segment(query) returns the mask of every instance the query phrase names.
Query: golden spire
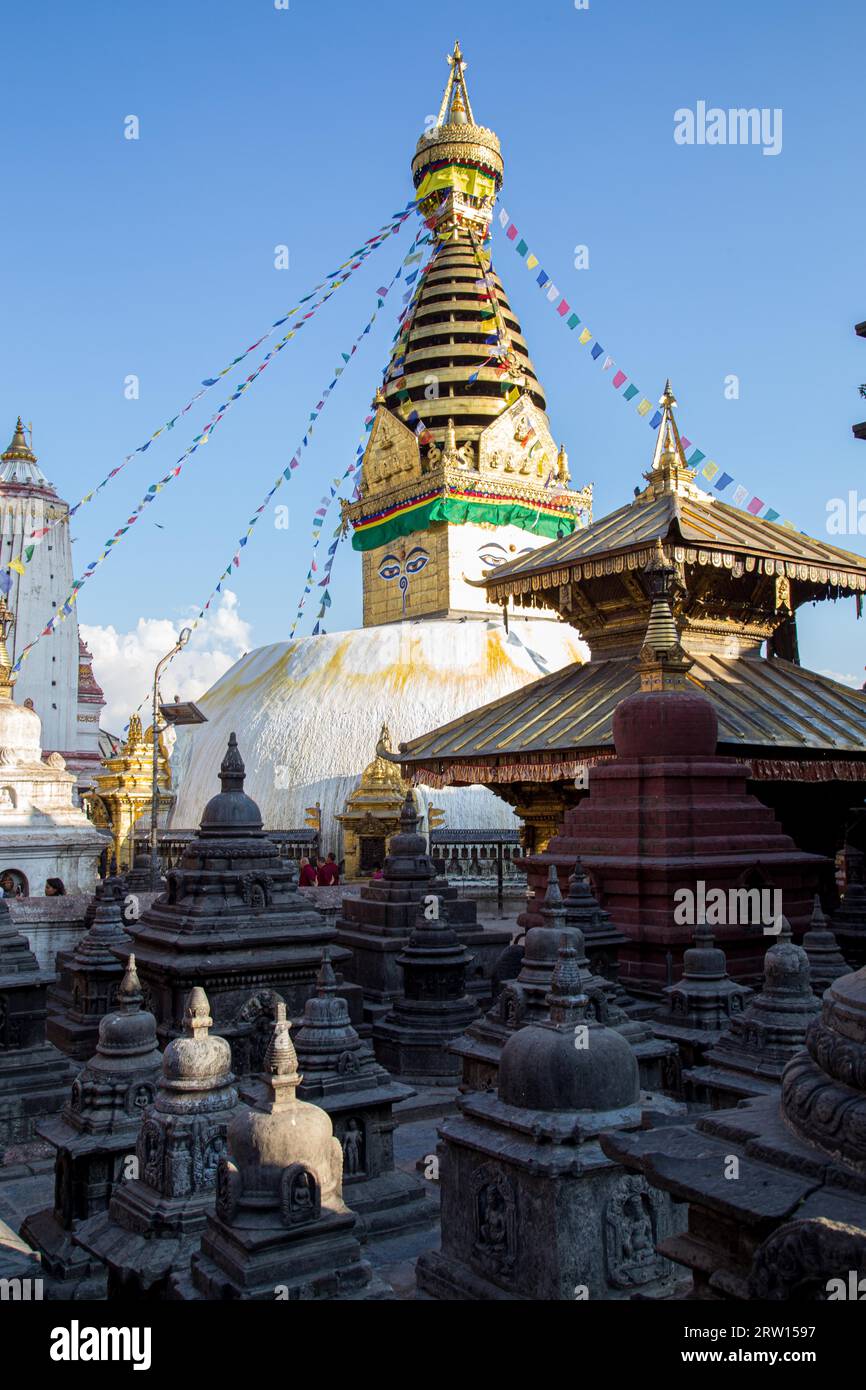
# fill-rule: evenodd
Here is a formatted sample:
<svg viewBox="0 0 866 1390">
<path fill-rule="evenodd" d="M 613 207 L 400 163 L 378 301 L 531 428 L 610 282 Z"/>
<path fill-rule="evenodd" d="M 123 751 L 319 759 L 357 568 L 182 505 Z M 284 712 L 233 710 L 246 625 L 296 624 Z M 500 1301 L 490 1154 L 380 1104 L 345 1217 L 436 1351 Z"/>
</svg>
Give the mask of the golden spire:
<svg viewBox="0 0 866 1390">
<path fill-rule="evenodd" d="M 38 462 L 27 440 L 24 426 L 20 414 L 17 419 L 16 427 L 11 441 L 7 448 L 0 457 L 3 461 L 20 459 L 33 463 Z"/>
<path fill-rule="evenodd" d="M 7 639 L 14 624 L 14 618 L 4 596 L 0 594 L 0 699 L 12 700 L 12 689 L 16 677 L 12 671 L 12 663 L 7 650 Z"/>
<path fill-rule="evenodd" d="M 652 692 L 685 688 L 687 672 L 694 664 L 682 647 L 671 606 L 671 592 L 675 570 L 664 551 L 661 541 L 657 540 L 654 553 L 645 570 L 647 585 L 652 602 L 647 631 L 638 659 L 641 691 Z"/>
<path fill-rule="evenodd" d="M 453 53 L 446 56 L 450 71 L 437 120 L 437 126 L 460 124 L 475 124 L 464 76 L 466 65 L 458 39 L 455 43 Z"/>
<path fill-rule="evenodd" d="M 700 490 L 694 483 L 695 471 L 688 467 L 674 414 L 677 403 L 669 378 L 659 401 L 662 412 L 662 419 L 658 429 L 651 469 L 643 475 L 650 485 L 644 492 L 645 497 L 654 498 L 664 493 L 675 493 L 695 497 L 701 495 Z"/>
</svg>

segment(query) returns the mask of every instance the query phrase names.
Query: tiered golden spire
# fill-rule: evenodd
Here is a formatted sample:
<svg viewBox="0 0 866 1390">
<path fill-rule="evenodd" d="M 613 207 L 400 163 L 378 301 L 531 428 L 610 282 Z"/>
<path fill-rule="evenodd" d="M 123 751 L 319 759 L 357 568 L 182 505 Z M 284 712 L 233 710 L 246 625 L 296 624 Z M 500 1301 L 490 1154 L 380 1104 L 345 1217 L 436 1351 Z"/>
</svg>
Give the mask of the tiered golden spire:
<svg viewBox="0 0 866 1390">
<path fill-rule="evenodd" d="M 638 659 L 641 690 L 647 692 L 684 689 L 688 672 L 694 663 L 682 647 L 671 605 L 671 593 L 675 571 L 664 551 L 662 544 L 657 539 L 653 556 L 646 568 L 647 583 L 652 603 L 646 635 Z"/>
<path fill-rule="evenodd" d="M 14 624 L 14 617 L 6 601 L 6 597 L 0 594 L 0 699 L 12 700 L 12 689 L 15 680 L 15 676 L 12 671 L 12 662 L 7 649 L 7 639 Z"/>
<path fill-rule="evenodd" d="M 436 123 L 439 127 L 450 124 L 467 124 L 474 125 L 474 118 L 465 80 L 465 69 L 467 65 L 457 39 L 453 51 L 446 59 L 451 68 Z"/>
<path fill-rule="evenodd" d="M 669 378 L 659 402 L 662 412 L 662 420 L 659 426 L 651 468 L 644 476 L 650 485 L 645 492 L 646 497 L 654 498 L 665 492 L 677 492 L 685 495 L 698 496 L 701 490 L 694 483 L 695 471 L 688 467 L 674 414 L 677 404 Z"/>
<path fill-rule="evenodd" d="M 35 464 L 37 460 L 27 439 L 25 428 L 19 414 L 13 436 L 7 448 L 0 457 L 2 461 L 21 459 Z"/>
</svg>

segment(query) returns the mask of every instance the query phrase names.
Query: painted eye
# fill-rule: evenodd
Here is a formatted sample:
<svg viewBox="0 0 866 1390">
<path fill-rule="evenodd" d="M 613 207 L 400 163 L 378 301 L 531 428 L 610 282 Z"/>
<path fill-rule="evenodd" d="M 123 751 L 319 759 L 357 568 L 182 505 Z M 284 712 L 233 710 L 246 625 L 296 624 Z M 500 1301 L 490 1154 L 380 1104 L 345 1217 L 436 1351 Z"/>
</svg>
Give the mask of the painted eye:
<svg viewBox="0 0 866 1390">
<path fill-rule="evenodd" d="M 380 566 L 379 575 L 384 581 L 390 581 L 396 578 L 400 572 L 400 568 L 399 564 L 389 563 L 384 563 Z"/>
<path fill-rule="evenodd" d="M 429 557 L 425 554 L 420 554 L 413 558 L 409 559 L 406 564 L 406 569 L 408 573 L 413 574 L 417 573 L 425 567 L 429 561 Z"/>
<path fill-rule="evenodd" d="M 503 563 L 507 557 L 502 554 L 479 553 L 479 557 L 483 564 L 489 567 L 497 567 Z"/>
</svg>

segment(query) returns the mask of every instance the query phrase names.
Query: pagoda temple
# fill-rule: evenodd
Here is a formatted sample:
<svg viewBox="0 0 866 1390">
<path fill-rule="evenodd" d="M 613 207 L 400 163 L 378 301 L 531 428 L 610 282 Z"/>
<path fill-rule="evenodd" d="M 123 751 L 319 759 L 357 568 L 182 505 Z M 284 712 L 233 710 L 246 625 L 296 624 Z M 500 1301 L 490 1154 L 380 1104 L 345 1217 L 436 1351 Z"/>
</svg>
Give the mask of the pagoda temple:
<svg viewBox="0 0 866 1390">
<path fill-rule="evenodd" d="M 276 644 L 247 654 L 198 702 L 208 721 L 191 737 L 181 728 L 171 762 L 178 796 L 170 818 L 173 828 L 190 828 L 209 791 L 211 771 L 234 727 L 244 728 L 249 789 L 269 829 L 303 825 L 307 806 L 321 807 L 321 848 L 355 859 L 356 826 L 351 818 L 339 824 L 385 721 L 396 740 L 414 737 L 444 718 L 462 718 L 483 699 L 496 699 L 587 655 L 575 631 L 559 622 L 551 606 L 517 608 L 506 625 L 499 605 L 472 583 L 491 567 L 534 552 L 552 538 L 569 536 L 591 516 L 591 488 L 571 488 L 567 455 L 552 433 L 545 396 L 515 312 L 490 260 L 489 229 L 505 166 L 495 132 L 476 122 L 467 87 L 463 54 L 457 44 L 436 122 L 419 137 L 411 174 L 425 224 L 422 268 L 407 272 L 412 298 L 400 320 L 394 350 L 374 400 L 357 498 L 343 508 L 361 559 L 363 628 Z M 510 830 L 518 825 L 509 805 L 479 786 L 435 795 L 436 807 L 445 813 L 449 829 Z M 430 799 L 422 783 L 417 800 L 425 834 Z"/>
<path fill-rule="evenodd" d="M 661 399 L 662 417 L 652 463 L 634 500 L 589 526 L 486 572 L 483 582 L 489 600 L 503 607 L 554 609 L 590 644 L 591 661 L 567 667 L 401 745 L 400 763 L 415 779 L 438 789 L 482 782 L 510 802 L 526 824 L 526 848 L 542 851 L 569 805 L 581 799 L 592 767 L 613 756 L 613 713 L 620 702 L 639 688 L 638 662 L 652 602 L 640 577 L 659 545 L 675 576 L 673 610 L 683 647 L 693 662 L 689 682 L 707 695 L 719 719 L 718 752 L 748 763 L 751 790 L 778 814 L 784 828 L 802 849 L 831 854 L 839 847 L 850 808 L 866 790 L 866 692 L 853 690 L 798 664 L 796 611 L 807 602 L 853 598 L 859 615 L 866 590 L 866 559 L 739 509 L 699 489 L 687 463 L 674 413 L 676 401 L 669 382 Z"/>
</svg>

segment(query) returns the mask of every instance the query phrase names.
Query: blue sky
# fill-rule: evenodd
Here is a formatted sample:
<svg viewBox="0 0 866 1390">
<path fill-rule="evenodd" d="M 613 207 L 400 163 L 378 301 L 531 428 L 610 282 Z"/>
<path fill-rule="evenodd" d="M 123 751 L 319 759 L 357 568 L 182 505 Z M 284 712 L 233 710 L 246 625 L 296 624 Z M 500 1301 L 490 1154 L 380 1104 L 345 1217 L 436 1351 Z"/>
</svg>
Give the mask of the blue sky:
<svg viewBox="0 0 866 1390">
<path fill-rule="evenodd" d="M 825 537 L 827 501 L 860 487 L 866 448 L 850 431 L 866 410 L 855 389 L 866 377 L 866 346 L 851 329 L 866 313 L 863 291 L 863 4 L 735 0 L 723 6 L 595 0 L 582 12 L 569 0 L 539 3 L 338 4 L 293 0 L 285 12 L 268 0 L 156 0 L 134 7 L 96 1 L 76 7 L 51 1 L 6 11 L 4 23 L 2 335 L 0 339 L 0 432 L 11 434 L 17 412 L 34 423 L 36 454 L 64 496 L 74 501 L 187 401 L 191 393 L 345 257 L 411 196 L 410 160 L 426 117 L 438 109 L 454 37 L 460 36 L 476 118 L 498 131 L 507 165 L 503 202 L 541 262 L 620 366 L 651 396 L 672 376 L 682 430 L 710 457 L 803 529 Z M 412 238 L 409 229 L 379 252 L 275 361 L 83 591 L 81 621 L 129 631 L 140 617 L 181 619 L 207 596 L 273 478 L 290 459 L 312 408 Z M 654 436 L 560 323 L 498 231 L 493 250 L 546 390 L 554 433 L 566 442 L 575 480 L 596 483 L 596 517 L 627 500 L 649 462 Z M 309 561 L 311 514 L 326 484 L 350 462 L 387 354 L 398 306 L 390 303 L 329 402 L 302 467 L 278 499 L 292 511 L 288 532 L 263 519 L 232 583 L 255 646 L 287 636 Z M 73 524 L 79 573 L 224 397 L 213 394 L 134 463 Z M 677 146 L 674 111 L 697 104 L 783 109 L 783 149 L 773 158 L 752 147 Z M 861 673 L 866 647 L 850 601 L 801 615 L 801 656 L 814 668 Z M 335 562 L 331 630 L 360 622 L 360 561 L 346 543 Z M 575 245 L 589 246 L 590 269 L 573 270 Z M 139 116 L 140 140 L 123 139 L 124 117 Z M 275 245 L 289 245 L 290 270 L 274 269 Z M 140 399 L 123 398 L 128 374 L 140 377 Z M 740 377 L 740 400 L 724 398 L 729 373 Z M 862 552 L 864 536 L 834 540 Z"/>
</svg>

